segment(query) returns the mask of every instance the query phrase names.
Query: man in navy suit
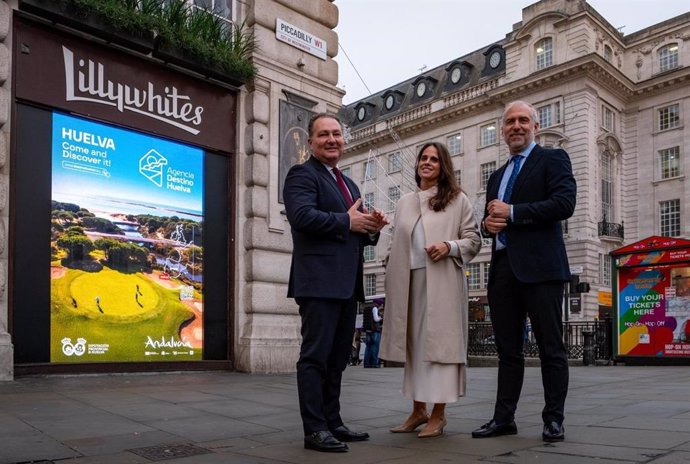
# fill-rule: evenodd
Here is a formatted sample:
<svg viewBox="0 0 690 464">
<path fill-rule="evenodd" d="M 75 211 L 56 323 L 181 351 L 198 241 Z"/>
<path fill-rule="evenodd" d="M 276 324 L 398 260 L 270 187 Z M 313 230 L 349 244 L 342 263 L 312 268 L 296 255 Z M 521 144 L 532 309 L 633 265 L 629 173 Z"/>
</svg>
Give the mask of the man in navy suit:
<svg viewBox="0 0 690 464">
<path fill-rule="evenodd" d="M 539 123 L 536 109 L 526 102 L 516 101 L 507 105 L 502 117 L 502 132 L 510 153 L 510 161 L 491 175 L 486 188 L 486 205 L 482 228 L 483 232 L 493 237 L 488 292 L 491 318 L 499 359 L 497 395 L 493 419 L 471 433 L 475 439 L 518 433 L 514 417 L 522 387 L 524 374 L 523 338 L 525 322 L 528 315 L 539 349 L 545 404 L 541 415 L 544 423 L 542 438 L 548 442 L 564 440 L 564 407 L 569 379 L 567 354 L 563 341 L 562 308 L 564 283 L 571 278 L 560 222 L 572 216 L 576 201 L 576 185 L 569 156 L 563 149 L 544 149 L 534 142 Z"/>
<path fill-rule="evenodd" d="M 297 368 L 297 382 L 300 408 L 305 436 L 304 448 L 330 452 L 345 452 L 348 448 L 344 441 L 361 441 L 370 438 L 367 433 L 353 431 L 343 424 L 340 414 L 340 394 L 342 374 L 348 362 L 354 330 L 357 302 L 364 300 L 363 277 L 363 246 L 377 244 L 379 231 L 389 222 L 378 209 L 370 213 L 362 205 L 360 191 L 353 181 L 339 172 L 337 164 L 343 153 L 344 140 L 340 121 L 333 115 L 321 113 L 311 117 L 308 129 L 312 156 L 303 164 L 293 166 L 287 174 L 283 194 L 287 217 L 292 230 L 293 252 L 287 297 L 294 297 L 298 305 L 302 323 L 302 341 Z"/>
</svg>

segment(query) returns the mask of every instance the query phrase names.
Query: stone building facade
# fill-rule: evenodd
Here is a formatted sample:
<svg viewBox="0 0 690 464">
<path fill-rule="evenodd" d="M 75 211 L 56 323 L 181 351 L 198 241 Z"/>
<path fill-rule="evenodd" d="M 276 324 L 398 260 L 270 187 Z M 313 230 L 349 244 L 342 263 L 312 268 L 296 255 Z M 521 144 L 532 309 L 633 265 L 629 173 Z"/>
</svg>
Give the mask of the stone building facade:
<svg viewBox="0 0 690 464">
<path fill-rule="evenodd" d="M 11 250 L 12 235 L 17 233 L 17 219 L 25 215 L 26 209 L 15 205 L 12 198 L 18 183 L 31 181 L 17 178 L 13 170 L 18 127 L 13 119 L 17 105 L 14 58 L 22 44 L 12 43 L 17 23 L 27 23 L 84 43 L 126 55 L 171 76 L 196 79 L 199 85 L 224 90 L 234 102 L 229 109 L 235 119 L 232 128 L 216 127 L 215 132 L 234 131 L 233 146 L 223 158 L 228 159 L 227 202 L 227 259 L 219 264 L 229 279 L 226 295 L 215 301 L 227 323 L 225 334 L 218 334 L 220 347 L 227 346 L 226 354 L 212 361 L 165 364 L 162 369 L 190 369 L 211 368 L 234 369 L 249 372 L 282 372 L 294 370 L 300 342 L 299 317 L 294 302 L 286 298 L 291 249 L 290 234 L 279 192 L 281 176 L 296 156 L 304 156 L 306 144 L 305 129 L 310 112 L 338 111 L 344 93 L 337 88 L 338 70 L 334 57 L 338 49 L 337 36 L 333 30 L 338 22 L 338 9 L 330 0 L 250 0 L 216 1 L 233 21 L 245 21 L 259 43 L 252 59 L 259 72 L 254 80 L 238 88 L 210 80 L 194 70 L 176 67 L 145 52 L 137 52 L 111 44 L 101 38 L 22 11 L 22 0 L 2 0 L 0 4 L 0 359 L 0 380 L 8 380 L 31 363 L 30 372 L 51 372 L 51 361 L 45 357 L 34 363 L 17 362 L 17 295 L 10 296 L 17 273 L 48 274 L 46 269 L 27 269 Z M 148 363 L 118 364 L 83 366 L 72 371 L 145 370 L 162 368 Z M 47 314 L 50 310 L 47 304 L 31 310 Z M 311 48 L 305 41 L 318 41 Z M 216 257 L 205 256 L 206 263 Z M 70 371 L 69 363 L 62 371 Z M 216 224 L 204 224 L 209 229 Z"/>
<path fill-rule="evenodd" d="M 566 320 L 590 320 L 611 315 L 611 267 L 609 251 L 653 235 L 690 237 L 690 182 L 684 173 L 690 162 L 690 129 L 685 124 L 690 116 L 690 12 L 624 36 L 585 1 L 543 0 L 526 7 L 503 39 L 343 107 L 340 114 L 350 130 L 344 165 L 352 177 L 362 183 L 370 204 L 385 210 L 394 218 L 394 203 L 400 194 L 412 190 L 414 158 L 423 142 L 438 140 L 449 145 L 458 178 L 481 219 L 484 206 L 484 187 L 489 174 L 506 162 L 507 152 L 500 131 L 500 117 L 506 104 L 516 99 L 530 101 L 539 111 L 541 127 L 536 139 L 542 146 L 559 146 L 569 152 L 578 186 L 576 213 L 563 225 L 571 269 L 581 281 L 589 283 L 592 290 L 569 297 Z M 486 239 L 481 252 L 469 266 L 471 320 L 487 319 L 486 287 L 491 243 Z M 381 240 L 376 248 L 366 251 L 365 282 L 369 296 L 382 294 L 387 240 Z"/>
</svg>

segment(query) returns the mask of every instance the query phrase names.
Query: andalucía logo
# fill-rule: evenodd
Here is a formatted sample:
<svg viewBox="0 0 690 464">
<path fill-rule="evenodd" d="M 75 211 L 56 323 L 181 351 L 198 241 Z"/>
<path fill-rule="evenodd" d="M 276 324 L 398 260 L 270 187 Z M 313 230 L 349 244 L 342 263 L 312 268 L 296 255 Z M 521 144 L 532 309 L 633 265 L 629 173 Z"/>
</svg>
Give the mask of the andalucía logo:
<svg viewBox="0 0 690 464">
<path fill-rule="evenodd" d="M 163 166 L 169 164 L 166 158 L 154 149 L 152 149 L 144 155 L 139 161 L 139 172 L 157 186 L 162 188 L 163 172 Z"/>
<path fill-rule="evenodd" d="M 62 339 L 62 352 L 67 356 L 81 356 L 85 353 L 86 349 L 86 339 L 82 338 L 77 339 L 76 343 L 72 344 L 71 338 L 67 337 Z"/>
<path fill-rule="evenodd" d="M 139 88 L 119 82 L 114 82 L 107 78 L 107 71 L 104 64 L 80 57 L 75 61 L 74 53 L 69 49 L 63 46 L 63 56 L 65 69 L 66 91 L 66 100 L 88 102 L 115 107 L 119 112 L 130 111 L 154 119 L 161 121 L 195 135 L 199 134 L 199 130 L 194 127 L 201 125 L 204 108 L 200 106 L 194 106 L 189 95 L 178 94 L 178 89 L 174 86 L 165 86 L 162 93 L 152 82 L 148 82 L 146 88 Z"/>
</svg>

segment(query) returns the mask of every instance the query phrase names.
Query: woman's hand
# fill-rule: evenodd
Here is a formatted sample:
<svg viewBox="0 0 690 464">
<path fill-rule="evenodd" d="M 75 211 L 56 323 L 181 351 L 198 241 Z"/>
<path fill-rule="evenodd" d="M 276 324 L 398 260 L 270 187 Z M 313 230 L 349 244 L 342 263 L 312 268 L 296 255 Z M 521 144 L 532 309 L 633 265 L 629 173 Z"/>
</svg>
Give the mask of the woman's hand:
<svg viewBox="0 0 690 464">
<path fill-rule="evenodd" d="M 445 257 L 449 255 L 450 251 L 450 246 L 445 242 L 439 242 L 425 247 L 425 250 L 432 261 L 436 262 Z"/>
</svg>

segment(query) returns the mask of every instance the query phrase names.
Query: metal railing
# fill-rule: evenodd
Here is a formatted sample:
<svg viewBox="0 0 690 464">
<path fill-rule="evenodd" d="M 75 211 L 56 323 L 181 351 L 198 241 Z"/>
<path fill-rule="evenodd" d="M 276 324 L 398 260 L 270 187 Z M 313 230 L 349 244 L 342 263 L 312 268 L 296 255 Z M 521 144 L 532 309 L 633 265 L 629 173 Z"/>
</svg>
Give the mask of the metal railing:
<svg viewBox="0 0 690 464">
<path fill-rule="evenodd" d="M 598 223 L 598 236 L 612 237 L 621 239 L 624 239 L 624 228 L 623 224 L 613 223 L 603 221 Z"/>
<path fill-rule="evenodd" d="M 610 319 L 602 321 L 572 322 L 565 322 L 563 335 L 569 359 L 580 359 L 584 356 L 586 332 L 593 334 L 593 352 L 595 360 L 612 360 L 612 323 Z M 468 354 L 472 356 L 497 356 L 497 352 L 491 322 L 469 322 Z M 539 352 L 533 332 L 529 332 L 525 339 L 524 348 L 525 357 L 539 357 Z"/>
</svg>

